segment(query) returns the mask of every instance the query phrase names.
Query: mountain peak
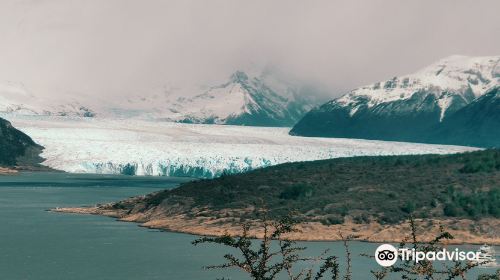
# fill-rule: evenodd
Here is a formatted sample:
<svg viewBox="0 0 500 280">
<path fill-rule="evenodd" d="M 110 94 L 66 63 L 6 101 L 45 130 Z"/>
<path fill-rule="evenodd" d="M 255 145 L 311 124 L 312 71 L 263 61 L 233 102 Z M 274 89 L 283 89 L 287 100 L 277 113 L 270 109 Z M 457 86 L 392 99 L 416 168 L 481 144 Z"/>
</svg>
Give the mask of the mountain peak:
<svg viewBox="0 0 500 280">
<path fill-rule="evenodd" d="M 237 83 L 241 82 L 245 82 L 248 81 L 249 77 L 248 76 L 245 72 L 239 70 L 235 72 L 231 75 L 231 81 Z"/>
</svg>

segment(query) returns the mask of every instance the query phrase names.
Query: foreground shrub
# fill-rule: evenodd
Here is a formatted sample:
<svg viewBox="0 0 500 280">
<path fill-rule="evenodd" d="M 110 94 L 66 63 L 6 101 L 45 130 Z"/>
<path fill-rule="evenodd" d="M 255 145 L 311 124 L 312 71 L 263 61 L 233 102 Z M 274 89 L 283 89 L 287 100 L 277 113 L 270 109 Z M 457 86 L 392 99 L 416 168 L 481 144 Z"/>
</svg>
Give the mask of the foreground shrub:
<svg viewBox="0 0 500 280">
<path fill-rule="evenodd" d="M 295 242 L 287 238 L 287 234 L 296 232 L 296 222 L 288 216 L 278 221 L 270 221 L 265 218 L 258 223 L 263 233 L 260 240 L 249 234 L 252 226 L 249 222 L 242 224 L 242 233 L 239 237 L 226 234 L 220 237 L 203 237 L 193 241 L 194 246 L 204 243 L 212 243 L 222 245 L 237 251 L 237 255 L 228 252 L 224 257 L 227 263 L 205 267 L 209 269 L 217 269 L 236 268 L 246 273 L 252 280 L 270 280 L 277 279 L 278 275 L 286 275 L 287 279 L 294 280 L 330 279 L 335 280 L 352 280 L 351 254 L 348 245 L 348 239 L 344 239 L 344 246 L 346 250 L 347 261 L 346 270 L 340 273 L 338 260 L 336 256 L 327 255 L 327 249 L 319 257 L 304 257 L 299 254 L 307 248 L 297 246 Z M 420 261 L 419 263 L 409 260 L 399 262 L 392 266 L 372 271 L 373 279 L 381 280 L 388 279 L 424 279 L 441 280 L 466 279 L 466 272 L 480 264 L 463 261 L 455 261 L 450 264 L 437 261 Z M 443 241 L 453 239 L 452 235 L 441 228 L 439 235 L 429 242 L 423 242 L 419 241 L 414 219 L 411 215 L 409 219 L 410 228 L 407 238 L 400 243 L 400 248 L 408 247 L 424 252 L 439 251 L 444 248 Z M 482 274 L 476 280 L 500 280 L 500 270 L 493 274 Z M 303 267 L 305 263 L 312 266 L 296 271 L 297 266 Z M 279 245 L 276 250 L 272 249 L 271 242 L 275 242 Z M 362 254 L 363 257 L 375 258 L 371 255 Z"/>
</svg>

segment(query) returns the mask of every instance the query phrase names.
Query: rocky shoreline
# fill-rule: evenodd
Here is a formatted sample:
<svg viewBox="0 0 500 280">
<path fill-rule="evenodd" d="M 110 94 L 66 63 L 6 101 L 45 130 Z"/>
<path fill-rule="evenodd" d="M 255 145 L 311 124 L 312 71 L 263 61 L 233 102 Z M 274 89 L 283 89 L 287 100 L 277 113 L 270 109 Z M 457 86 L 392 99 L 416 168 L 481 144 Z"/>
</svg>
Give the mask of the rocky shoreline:
<svg viewBox="0 0 500 280">
<path fill-rule="evenodd" d="M 40 165 L 35 165 L 31 166 L 27 165 L 22 165 L 24 166 L 4 167 L 0 167 L 0 175 L 17 175 L 21 173 L 22 172 L 53 172 L 64 173 L 64 171 L 56 170 L 46 166 Z"/>
<path fill-rule="evenodd" d="M 208 236 L 220 236 L 226 234 L 237 235 L 241 233 L 240 223 L 234 218 L 218 218 L 214 215 L 208 215 L 192 217 L 185 214 L 174 214 L 169 215 L 155 211 L 143 213 L 138 212 L 134 213 L 119 209 L 113 209 L 107 205 L 94 207 L 56 208 L 49 211 L 63 213 L 88 214 L 112 217 L 122 221 L 139 223 L 143 227 L 190 234 Z M 358 224 L 349 220 L 342 224 L 336 225 L 324 225 L 318 222 L 311 222 L 301 223 L 297 225 L 298 232 L 288 235 L 290 239 L 300 241 L 339 241 L 348 236 L 353 240 L 379 243 L 384 242 L 398 243 L 408 239 L 410 234 L 410 227 L 408 223 L 404 223 L 393 225 L 384 225 L 374 222 L 366 224 Z M 500 245 L 500 220 L 487 218 L 477 221 L 465 219 L 431 219 L 425 220 L 419 219 L 415 220 L 417 227 L 417 234 L 419 241 L 426 242 L 433 240 L 440 232 L 440 226 L 453 235 L 454 239 L 445 241 L 449 244 L 483 244 Z M 250 233 L 258 237 L 263 234 L 257 230 L 251 230 Z"/>
<path fill-rule="evenodd" d="M 10 175 L 17 174 L 18 172 L 18 170 L 9 168 L 1 167 L 0 168 L 0 175 Z"/>
</svg>

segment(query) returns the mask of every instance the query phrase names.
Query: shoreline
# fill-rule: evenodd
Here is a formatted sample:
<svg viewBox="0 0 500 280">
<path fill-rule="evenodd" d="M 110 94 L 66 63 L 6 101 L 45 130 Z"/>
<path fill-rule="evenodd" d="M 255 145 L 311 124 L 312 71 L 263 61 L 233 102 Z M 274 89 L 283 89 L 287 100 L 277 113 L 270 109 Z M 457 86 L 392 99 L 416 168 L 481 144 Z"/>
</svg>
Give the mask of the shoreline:
<svg viewBox="0 0 500 280">
<path fill-rule="evenodd" d="M 18 165 L 20 166 L 6 167 L 0 167 L 0 175 L 18 175 L 22 173 L 23 172 L 47 172 L 62 173 L 66 173 L 65 171 L 53 169 L 49 167 L 41 165 L 30 166 L 26 165 Z"/>
<path fill-rule="evenodd" d="M 19 171 L 15 169 L 3 167 L 0 167 L 0 175 L 14 175 L 19 173 Z"/>
<path fill-rule="evenodd" d="M 116 209 L 107 209 L 100 207 L 58 207 L 47 211 L 59 213 L 95 215 L 111 217 L 123 222 L 131 222 L 136 223 L 141 227 L 158 230 L 202 236 L 221 236 L 225 234 L 236 235 L 241 234 L 241 225 L 233 220 L 219 219 L 212 217 L 202 217 L 190 218 L 182 214 L 168 216 L 162 215 L 150 215 L 153 213 L 128 213 L 128 211 Z M 350 240 L 355 241 L 374 243 L 399 243 L 403 241 L 409 243 L 409 223 L 390 225 L 381 225 L 377 223 L 363 224 L 357 224 L 349 221 L 343 224 L 327 226 L 317 222 L 307 222 L 297 224 L 298 232 L 290 234 L 287 237 L 295 241 L 318 242 L 326 242 L 341 241 L 348 236 Z M 429 242 L 439 235 L 440 226 L 453 235 L 454 239 L 444 241 L 443 244 L 456 245 L 476 245 L 487 244 L 500 246 L 500 236 L 482 236 L 467 230 L 459 230 L 455 228 L 470 228 L 474 226 L 490 225 L 494 228 L 500 228 L 500 219 L 485 219 L 481 225 L 476 221 L 460 219 L 435 220 L 433 219 L 424 221 L 420 219 L 416 219 L 418 242 Z M 262 233 L 252 227 L 249 233 L 259 238 Z"/>
</svg>

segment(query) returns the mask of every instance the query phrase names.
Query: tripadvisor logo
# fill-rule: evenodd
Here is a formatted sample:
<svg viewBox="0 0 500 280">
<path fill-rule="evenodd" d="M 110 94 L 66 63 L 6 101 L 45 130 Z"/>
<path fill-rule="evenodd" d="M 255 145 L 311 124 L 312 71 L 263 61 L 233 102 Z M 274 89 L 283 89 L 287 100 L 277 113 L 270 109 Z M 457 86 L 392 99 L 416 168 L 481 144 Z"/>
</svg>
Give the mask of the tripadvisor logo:
<svg viewBox="0 0 500 280">
<path fill-rule="evenodd" d="M 375 258 L 378 264 L 384 267 L 388 267 L 394 265 L 396 262 L 398 258 L 398 250 L 393 246 L 389 244 L 381 244 L 376 250 L 375 254 Z"/>
<path fill-rule="evenodd" d="M 426 260 L 427 261 L 472 261 L 479 262 L 480 252 L 468 251 L 470 252 L 460 251 L 457 249 L 449 251 L 445 249 L 442 249 L 438 251 L 419 251 L 414 248 L 410 249 L 406 248 L 402 248 L 396 249 L 393 245 L 387 244 L 382 244 L 375 250 L 375 258 L 378 264 L 384 267 L 388 267 L 394 265 L 400 257 L 404 261 L 408 261 L 412 260 L 416 263 Z"/>
</svg>

